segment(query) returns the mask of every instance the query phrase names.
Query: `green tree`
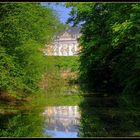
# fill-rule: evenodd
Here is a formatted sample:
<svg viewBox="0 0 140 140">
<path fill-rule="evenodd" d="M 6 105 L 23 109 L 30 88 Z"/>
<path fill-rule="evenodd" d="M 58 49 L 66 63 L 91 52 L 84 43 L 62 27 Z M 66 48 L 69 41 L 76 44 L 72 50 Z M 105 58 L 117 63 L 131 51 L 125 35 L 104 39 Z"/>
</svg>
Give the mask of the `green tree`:
<svg viewBox="0 0 140 140">
<path fill-rule="evenodd" d="M 89 90 L 99 90 L 107 91 L 113 95 L 115 93 L 117 94 L 122 93 L 121 97 L 124 97 L 125 101 L 133 101 L 133 103 L 136 103 L 136 100 L 139 101 L 140 73 L 140 63 L 139 32 L 139 13 L 140 5 L 133 3 L 119 3 L 115 4 L 111 3 L 69 3 L 65 6 L 72 7 L 71 17 L 67 22 L 73 22 L 74 26 L 81 23 L 82 28 L 81 31 L 82 35 L 80 39 L 80 46 L 82 46 L 80 57 L 80 80 L 85 83 L 87 83 Z"/>
<path fill-rule="evenodd" d="M 0 90 L 4 92 L 12 90 L 18 92 L 22 93 L 23 92 L 27 92 L 31 91 L 32 92 L 38 89 L 38 84 L 40 79 L 41 79 L 46 67 L 45 61 L 45 57 L 42 52 L 43 47 L 47 44 L 51 42 L 54 36 L 62 27 L 62 25 L 57 17 L 56 13 L 50 8 L 41 6 L 41 4 L 37 3 L 1 3 L 0 6 L 0 80 L 1 78 L 0 85 Z"/>
</svg>

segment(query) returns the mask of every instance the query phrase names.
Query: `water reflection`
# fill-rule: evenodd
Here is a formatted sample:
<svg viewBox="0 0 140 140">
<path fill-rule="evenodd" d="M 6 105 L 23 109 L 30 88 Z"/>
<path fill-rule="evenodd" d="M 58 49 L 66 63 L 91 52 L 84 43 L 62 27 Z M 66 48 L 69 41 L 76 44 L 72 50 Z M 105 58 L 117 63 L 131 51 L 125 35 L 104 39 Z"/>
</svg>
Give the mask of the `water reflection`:
<svg viewBox="0 0 140 140">
<path fill-rule="evenodd" d="M 79 106 L 80 106 L 81 113 L 80 126 L 80 137 L 136 137 L 140 136 L 140 112 L 139 108 L 128 108 L 124 106 L 123 106 L 119 103 L 119 99 L 110 96 L 106 97 L 102 97 L 100 94 L 100 96 L 86 97 L 84 99 Z"/>
<path fill-rule="evenodd" d="M 78 130 L 80 122 L 79 123 L 80 115 L 78 106 L 50 106 L 46 108 L 43 114 L 45 119 L 45 135 L 49 135 L 48 134 L 55 138 L 57 137 L 58 138 L 74 138 L 78 137 Z"/>
</svg>

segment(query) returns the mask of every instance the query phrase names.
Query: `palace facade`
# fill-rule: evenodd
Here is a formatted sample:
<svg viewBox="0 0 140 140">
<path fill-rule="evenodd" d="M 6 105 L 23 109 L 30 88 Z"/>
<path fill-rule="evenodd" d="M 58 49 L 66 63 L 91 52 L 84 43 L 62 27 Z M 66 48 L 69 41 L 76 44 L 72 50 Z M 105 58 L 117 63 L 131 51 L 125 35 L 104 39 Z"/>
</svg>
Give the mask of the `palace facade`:
<svg viewBox="0 0 140 140">
<path fill-rule="evenodd" d="M 80 47 L 78 47 L 79 43 L 78 45 L 78 40 L 77 40 L 80 36 L 80 28 L 78 27 L 72 27 L 70 28 L 69 28 L 65 30 L 57 35 L 56 36 L 53 42 L 51 43 L 53 44 L 47 45 L 46 44 L 46 49 L 44 51 L 45 55 L 54 56 L 52 55 L 57 56 L 70 56 L 77 55 L 79 53 L 80 49 Z"/>
</svg>

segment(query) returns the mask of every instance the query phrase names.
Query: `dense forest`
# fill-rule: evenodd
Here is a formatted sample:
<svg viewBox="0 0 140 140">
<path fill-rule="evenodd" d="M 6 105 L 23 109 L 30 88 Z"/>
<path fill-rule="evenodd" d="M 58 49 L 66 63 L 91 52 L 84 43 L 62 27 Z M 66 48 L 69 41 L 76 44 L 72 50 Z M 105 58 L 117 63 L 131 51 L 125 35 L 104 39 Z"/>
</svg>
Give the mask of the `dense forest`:
<svg viewBox="0 0 140 140">
<path fill-rule="evenodd" d="M 0 6 L 0 90 L 1 98 L 3 94 L 8 94 L 19 99 L 31 93 L 36 92 L 39 88 L 39 83 L 42 78 L 44 73 L 46 69 L 46 61 L 45 57 L 42 52 L 43 47 L 50 42 L 56 33 L 63 28 L 64 25 L 61 24 L 56 14 L 52 9 L 47 7 L 43 7 L 40 3 L 1 3 Z"/>
<path fill-rule="evenodd" d="M 132 106 L 139 105 L 140 95 L 140 25 L 140 3 L 115 3 L 117 4 L 112 3 L 67 3 L 66 7 L 72 7 L 71 16 L 67 23 L 73 23 L 73 27 L 74 26 L 80 25 L 82 29 L 81 30 L 82 35 L 79 40 L 82 47 L 80 58 L 80 74 L 79 78 L 81 83 L 84 83 L 86 89 L 93 91 L 106 92 L 108 95 L 117 96 L 122 103 L 126 105 Z"/>
</svg>

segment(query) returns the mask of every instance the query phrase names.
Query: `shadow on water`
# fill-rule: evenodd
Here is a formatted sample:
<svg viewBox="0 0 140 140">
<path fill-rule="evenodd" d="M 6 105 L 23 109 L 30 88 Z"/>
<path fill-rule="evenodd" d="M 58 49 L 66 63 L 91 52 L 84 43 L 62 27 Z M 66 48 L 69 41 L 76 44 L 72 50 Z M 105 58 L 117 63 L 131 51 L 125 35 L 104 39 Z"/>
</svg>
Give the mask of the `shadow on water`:
<svg viewBox="0 0 140 140">
<path fill-rule="evenodd" d="M 80 131 L 80 137 L 136 137 L 140 136 L 140 109 L 137 107 L 131 109 L 125 106 L 120 103 L 119 97 L 111 96 L 102 93 L 92 94 L 89 93 L 85 95 L 84 100 L 81 102 L 80 107 L 81 113 L 81 117 L 80 124 L 81 122 Z"/>
</svg>

